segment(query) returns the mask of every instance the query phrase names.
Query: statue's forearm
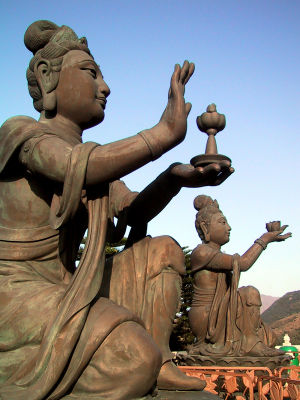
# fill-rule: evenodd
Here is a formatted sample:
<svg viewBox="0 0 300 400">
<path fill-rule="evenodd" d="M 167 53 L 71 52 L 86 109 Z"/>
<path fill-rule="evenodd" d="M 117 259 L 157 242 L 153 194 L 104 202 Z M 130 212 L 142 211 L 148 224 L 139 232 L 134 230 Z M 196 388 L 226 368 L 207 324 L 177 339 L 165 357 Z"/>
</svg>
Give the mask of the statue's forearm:
<svg viewBox="0 0 300 400">
<path fill-rule="evenodd" d="M 161 174 L 138 195 L 130 206 L 128 216 L 128 222 L 130 226 L 137 224 L 143 223 L 147 223 L 162 211 L 171 200 L 175 196 L 180 192 L 180 188 L 170 177 L 167 170 Z"/>
<path fill-rule="evenodd" d="M 86 175 L 86 185 L 92 185 L 107 181 L 113 181 L 126 175 L 151 161 L 152 157 L 148 147 L 140 135 L 136 135 L 129 138 L 118 141 L 105 145 L 96 147 L 92 152 L 89 158 Z"/>
<path fill-rule="evenodd" d="M 226 253 L 219 252 L 208 264 L 206 268 L 213 271 L 232 270 L 233 266 L 233 262 L 234 256 Z M 239 257 L 239 266 L 241 271 L 247 271 L 255 262 L 257 260 L 263 249 L 258 243 L 254 243 L 243 255 Z"/>
<path fill-rule="evenodd" d="M 112 181 L 120 178 L 134 171 L 151 161 L 156 159 L 179 143 L 179 142 L 171 133 L 164 123 L 160 123 L 150 129 L 145 130 L 134 136 L 101 146 L 94 149 L 90 156 L 86 176 L 86 184 L 91 185 L 106 181 Z"/>
<path fill-rule="evenodd" d="M 256 261 L 261 254 L 264 249 L 262 245 L 256 242 L 240 257 L 240 265 L 241 271 L 247 271 Z"/>
</svg>

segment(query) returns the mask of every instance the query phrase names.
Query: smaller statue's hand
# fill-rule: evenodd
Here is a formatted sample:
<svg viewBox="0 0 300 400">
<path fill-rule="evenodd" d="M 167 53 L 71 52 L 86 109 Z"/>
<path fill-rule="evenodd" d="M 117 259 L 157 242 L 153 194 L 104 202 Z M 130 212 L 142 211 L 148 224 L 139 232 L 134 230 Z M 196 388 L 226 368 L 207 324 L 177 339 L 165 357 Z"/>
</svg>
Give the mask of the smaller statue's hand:
<svg viewBox="0 0 300 400">
<path fill-rule="evenodd" d="M 282 225 L 284 226 L 280 226 L 278 230 L 274 230 L 264 233 L 261 238 L 266 244 L 273 242 L 279 242 L 283 241 L 292 236 L 292 234 L 293 233 L 289 232 L 285 234 L 282 234 L 288 226 L 289 225 Z"/>
<path fill-rule="evenodd" d="M 219 185 L 227 179 L 234 171 L 229 161 L 220 161 L 222 162 L 210 164 L 204 167 L 200 167 L 196 168 L 189 164 L 179 164 L 177 163 L 170 166 L 169 170 L 170 176 L 179 187 L 187 187 L 194 188 L 206 186 L 215 186 Z"/>
</svg>

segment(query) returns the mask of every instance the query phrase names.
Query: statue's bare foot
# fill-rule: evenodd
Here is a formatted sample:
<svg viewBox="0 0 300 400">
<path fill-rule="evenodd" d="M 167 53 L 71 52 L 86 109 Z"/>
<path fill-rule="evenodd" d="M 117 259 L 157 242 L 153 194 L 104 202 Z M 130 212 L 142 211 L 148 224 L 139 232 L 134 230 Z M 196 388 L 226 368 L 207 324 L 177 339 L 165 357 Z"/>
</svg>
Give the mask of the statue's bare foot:
<svg viewBox="0 0 300 400">
<path fill-rule="evenodd" d="M 258 342 L 247 355 L 254 356 L 265 357 L 269 357 L 280 356 L 285 354 L 285 352 L 280 350 L 274 349 L 267 346 L 261 342 Z"/>
<path fill-rule="evenodd" d="M 198 378 L 185 375 L 179 368 L 178 369 L 172 361 L 167 361 L 162 367 L 159 374 L 157 382 L 159 389 L 172 390 L 186 390 L 184 391 L 193 390 L 202 390 L 206 387 L 206 382 Z"/>
</svg>

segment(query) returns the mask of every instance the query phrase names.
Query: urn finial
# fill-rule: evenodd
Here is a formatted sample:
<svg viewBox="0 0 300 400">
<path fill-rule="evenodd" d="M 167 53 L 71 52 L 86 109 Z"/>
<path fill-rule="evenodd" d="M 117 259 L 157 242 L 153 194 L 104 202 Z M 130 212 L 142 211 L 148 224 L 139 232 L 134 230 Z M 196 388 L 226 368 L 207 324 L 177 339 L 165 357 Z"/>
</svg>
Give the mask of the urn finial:
<svg viewBox="0 0 300 400">
<path fill-rule="evenodd" d="M 200 155 L 193 158 L 192 157 L 191 164 L 195 167 L 201 166 L 205 165 L 222 160 L 230 160 L 228 157 L 218 154 L 217 146 L 215 136 L 216 134 L 224 129 L 226 125 L 226 120 L 225 115 L 217 112 L 216 106 L 213 102 L 212 104 L 208 105 L 206 111 L 196 118 L 196 122 L 199 130 L 206 133 L 208 136 L 205 153 L 204 155 Z"/>
<path fill-rule="evenodd" d="M 214 135 L 218 132 L 223 130 L 225 128 L 226 122 L 225 115 L 223 114 L 219 114 L 216 109 L 216 105 L 213 103 L 207 107 L 206 112 L 197 117 L 196 121 L 198 126 L 199 130 L 208 134 L 214 134 Z"/>
</svg>

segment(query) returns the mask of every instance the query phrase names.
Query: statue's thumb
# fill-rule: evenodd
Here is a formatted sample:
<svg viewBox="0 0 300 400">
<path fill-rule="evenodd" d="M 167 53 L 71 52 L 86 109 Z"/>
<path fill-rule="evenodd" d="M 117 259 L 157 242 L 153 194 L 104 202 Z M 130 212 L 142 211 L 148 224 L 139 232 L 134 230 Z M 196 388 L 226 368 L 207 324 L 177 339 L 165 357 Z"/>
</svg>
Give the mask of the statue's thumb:
<svg viewBox="0 0 300 400">
<path fill-rule="evenodd" d="M 192 104 L 188 102 L 188 103 L 185 104 L 186 114 L 188 116 L 191 110 L 192 106 Z"/>
</svg>

